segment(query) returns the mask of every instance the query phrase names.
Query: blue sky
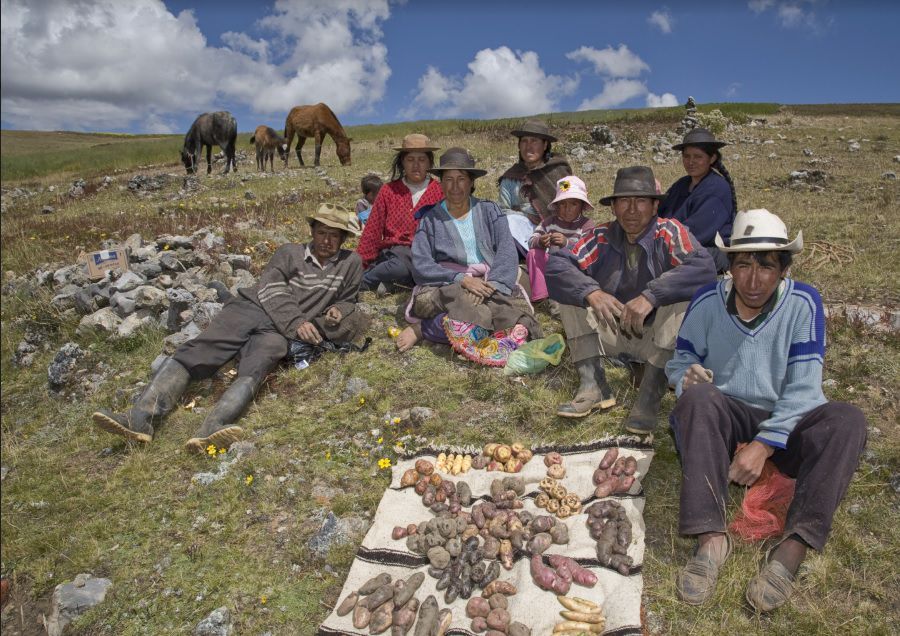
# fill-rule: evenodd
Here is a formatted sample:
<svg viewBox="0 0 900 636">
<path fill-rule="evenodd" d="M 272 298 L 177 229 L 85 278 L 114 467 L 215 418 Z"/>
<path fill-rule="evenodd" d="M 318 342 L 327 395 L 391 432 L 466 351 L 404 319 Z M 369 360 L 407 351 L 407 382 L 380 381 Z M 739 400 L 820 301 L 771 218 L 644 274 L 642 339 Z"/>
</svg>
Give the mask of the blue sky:
<svg viewBox="0 0 900 636">
<path fill-rule="evenodd" d="M 785 103 L 900 102 L 899 43 L 900 1 L 772 0 L 662 2 L 586 0 L 579 2 L 486 1 L 284 0 L 269 3 L 195 0 L 2 0 L 2 128 L 92 130 L 138 132 L 183 132 L 200 111 L 230 109 L 245 132 L 264 122 L 280 129 L 292 105 L 326 101 L 346 125 L 450 117 L 489 118 L 594 108 L 627 108 L 674 105 L 693 95 L 698 102 L 769 101 Z"/>
</svg>

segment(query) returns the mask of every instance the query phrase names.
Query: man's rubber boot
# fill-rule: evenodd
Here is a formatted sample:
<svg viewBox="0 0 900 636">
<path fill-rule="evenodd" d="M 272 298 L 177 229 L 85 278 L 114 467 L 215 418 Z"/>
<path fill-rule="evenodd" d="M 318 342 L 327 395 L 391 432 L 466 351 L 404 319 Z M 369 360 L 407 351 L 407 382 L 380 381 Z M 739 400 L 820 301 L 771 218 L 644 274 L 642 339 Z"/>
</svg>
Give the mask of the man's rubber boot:
<svg viewBox="0 0 900 636">
<path fill-rule="evenodd" d="M 572 401 L 560 405 L 557 412 L 557 416 L 569 418 L 579 418 L 587 416 L 595 409 L 608 409 L 615 405 L 616 401 L 607 382 L 601 358 L 597 357 L 576 362 L 575 366 L 580 378 L 580 385 Z"/>
<path fill-rule="evenodd" d="M 259 384 L 254 377 L 238 377 L 225 392 L 205 419 L 201 427 L 194 437 L 188 440 L 185 446 L 188 450 L 200 453 L 205 452 L 209 445 L 213 445 L 219 448 L 226 448 L 243 437 L 243 429 L 233 424 L 240 416 L 253 399 Z"/>
<path fill-rule="evenodd" d="M 93 413 L 92 418 L 96 426 L 104 431 L 124 437 L 129 440 L 145 443 L 152 441 L 154 431 L 152 423 L 169 413 L 175 406 L 190 381 L 190 376 L 186 368 L 172 358 L 168 358 L 160 367 L 131 409 L 123 414 L 115 414 L 103 409 Z"/>
<path fill-rule="evenodd" d="M 649 434 L 655 429 L 661 401 L 667 390 L 667 379 L 664 369 L 646 363 L 636 402 L 625 423 L 625 429 L 630 432 L 638 434 Z"/>
</svg>

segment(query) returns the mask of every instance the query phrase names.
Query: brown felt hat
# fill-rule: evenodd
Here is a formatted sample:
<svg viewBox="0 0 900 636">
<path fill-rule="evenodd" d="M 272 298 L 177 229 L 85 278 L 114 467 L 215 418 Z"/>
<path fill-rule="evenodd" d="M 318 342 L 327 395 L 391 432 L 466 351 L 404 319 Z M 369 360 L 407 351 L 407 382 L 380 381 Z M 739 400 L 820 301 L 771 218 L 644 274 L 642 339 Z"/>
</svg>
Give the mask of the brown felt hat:
<svg viewBox="0 0 900 636">
<path fill-rule="evenodd" d="M 539 120 L 528 120 L 521 126 L 510 133 L 519 138 L 526 136 L 537 137 L 552 142 L 556 142 L 559 140 L 550 133 L 549 125 Z"/>
<path fill-rule="evenodd" d="M 631 166 L 633 167 L 622 168 L 617 171 L 613 194 L 603 197 L 598 201 L 605 206 L 611 206 L 614 199 L 622 197 L 645 197 L 660 200 L 664 199 L 666 195 L 657 193 L 657 183 L 651 168 L 644 166 Z"/>
<path fill-rule="evenodd" d="M 436 175 L 440 178 L 445 170 L 459 170 L 467 172 L 474 179 L 485 175 L 488 171 L 475 168 L 475 160 L 466 149 L 459 147 L 454 147 L 448 149 L 440 158 L 439 163 L 439 167 L 431 168 L 428 172 Z"/>
<path fill-rule="evenodd" d="M 726 142 L 716 140 L 714 136 L 708 129 L 702 128 L 695 128 L 687 133 L 684 137 L 682 142 L 671 147 L 674 150 L 679 151 L 688 146 L 711 146 L 718 149 L 729 144 Z"/>
<path fill-rule="evenodd" d="M 439 150 L 439 147 L 433 145 L 433 143 L 426 135 L 418 133 L 414 133 L 404 136 L 401 146 L 392 148 L 398 152 L 426 152 Z"/>
<path fill-rule="evenodd" d="M 315 213 L 306 216 L 307 221 L 311 224 L 316 221 L 330 227 L 345 231 L 355 236 L 359 236 L 360 232 L 357 215 L 343 206 L 330 203 L 321 203 Z"/>
</svg>

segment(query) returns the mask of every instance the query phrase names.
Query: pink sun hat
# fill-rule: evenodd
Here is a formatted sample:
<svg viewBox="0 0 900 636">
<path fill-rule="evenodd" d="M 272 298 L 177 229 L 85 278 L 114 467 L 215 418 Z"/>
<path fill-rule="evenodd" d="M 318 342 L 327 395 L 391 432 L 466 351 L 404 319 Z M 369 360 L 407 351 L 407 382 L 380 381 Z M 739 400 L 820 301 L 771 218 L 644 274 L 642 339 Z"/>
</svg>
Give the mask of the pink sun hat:
<svg viewBox="0 0 900 636">
<path fill-rule="evenodd" d="M 585 204 L 585 208 L 589 210 L 594 209 L 589 200 L 585 183 L 577 176 L 570 175 L 562 178 L 557 181 L 555 198 L 550 203 L 548 207 L 551 211 L 555 209 L 555 204 L 566 199 L 576 199 L 581 201 Z"/>
</svg>

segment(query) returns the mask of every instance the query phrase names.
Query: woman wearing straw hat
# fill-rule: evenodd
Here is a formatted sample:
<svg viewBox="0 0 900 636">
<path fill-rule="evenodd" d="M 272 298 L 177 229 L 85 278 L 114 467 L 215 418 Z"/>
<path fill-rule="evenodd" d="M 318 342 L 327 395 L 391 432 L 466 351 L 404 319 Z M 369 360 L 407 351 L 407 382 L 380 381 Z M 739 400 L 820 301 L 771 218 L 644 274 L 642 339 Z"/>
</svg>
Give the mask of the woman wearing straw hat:
<svg viewBox="0 0 900 636">
<path fill-rule="evenodd" d="M 417 227 L 416 212 L 437 202 L 443 197 L 439 182 L 429 176 L 428 171 L 434 165 L 434 151 L 438 149 L 426 135 L 416 133 L 407 135 L 400 146 L 393 148 L 396 152 L 392 165 L 391 181 L 380 189 L 374 202 L 357 249 L 365 269 L 361 289 L 387 291 L 395 284 L 409 287 L 413 285 L 410 247 Z"/>
<path fill-rule="evenodd" d="M 737 211 L 736 196 L 733 181 L 722 161 L 720 149 L 729 144 L 715 139 L 711 132 L 704 128 L 695 128 L 687 133 L 680 144 L 672 146 L 673 150 L 681 151 L 683 165 L 687 174 L 675 182 L 669 189 L 659 207 L 659 216 L 666 218 L 673 218 L 684 224 L 713 257 L 718 271 L 723 272 L 728 268 L 728 258 L 715 246 L 714 239 L 718 232 L 726 242 L 730 239 L 733 221 Z"/>
<path fill-rule="evenodd" d="M 498 181 L 499 192 L 498 203 L 508 217 L 511 231 L 524 255 L 529 250 L 528 242 L 534 229 L 549 213 L 549 205 L 555 195 L 555 187 L 558 180 L 567 175 L 574 174 L 566 158 L 551 153 L 552 143 L 558 141 L 550 132 L 549 125 L 539 120 L 530 120 L 510 133 L 518 139 L 519 161 L 502 174 Z"/>
<path fill-rule="evenodd" d="M 449 343 L 471 359 L 495 366 L 505 365 L 505 357 L 530 335 L 540 338 L 541 332 L 525 295 L 517 284 L 518 262 L 515 245 L 504 216 L 495 203 L 473 197 L 475 179 L 484 175 L 487 171 L 475 168 L 475 161 L 464 148 L 450 148 L 441 156 L 440 167 L 429 171 L 440 178 L 445 198 L 439 203 L 419 212 L 420 221 L 412 248 L 414 277 L 417 285 L 407 314 L 413 324 L 399 335 L 396 346 L 402 351 L 412 348 L 422 337 L 437 342 Z M 473 336 L 484 332 L 490 334 L 486 339 Z M 472 348 L 479 340 L 491 340 Z"/>
</svg>

